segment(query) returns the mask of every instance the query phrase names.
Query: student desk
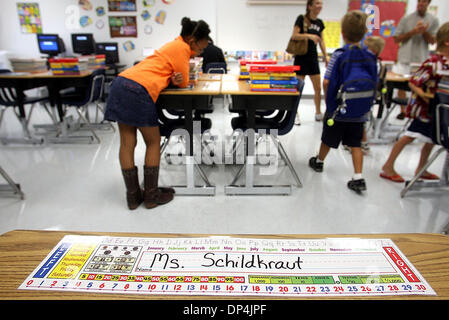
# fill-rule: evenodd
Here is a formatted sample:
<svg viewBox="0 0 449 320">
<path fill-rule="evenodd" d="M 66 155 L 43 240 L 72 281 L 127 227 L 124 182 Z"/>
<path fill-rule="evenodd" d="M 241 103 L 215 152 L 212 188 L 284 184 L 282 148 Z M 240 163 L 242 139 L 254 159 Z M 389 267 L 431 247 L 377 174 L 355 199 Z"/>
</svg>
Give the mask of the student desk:
<svg viewBox="0 0 449 320">
<path fill-rule="evenodd" d="M 255 118 L 256 110 L 286 110 L 279 101 L 284 97 L 299 96 L 298 92 L 293 93 L 289 92 L 250 91 L 250 84 L 246 81 L 239 81 L 231 76 L 222 81 L 222 94 L 231 95 L 233 103 L 233 110 L 246 112 L 247 120 L 247 128 L 255 128 Z M 235 180 L 229 185 L 225 187 L 225 194 L 230 195 L 259 195 L 263 194 L 278 195 L 287 195 L 291 194 L 291 185 L 285 185 L 276 186 L 270 185 L 254 185 L 254 166 L 256 158 L 255 155 L 255 135 L 254 137 L 255 130 L 248 130 L 245 136 L 247 146 L 245 149 L 245 184 L 239 186 L 233 184 Z"/>
<path fill-rule="evenodd" d="M 86 300 L 113 299 L 172 299 L 177 300 L 210 299 L 240 299 L 247 300 L 249 297 L 227 296 L 201 296 L 151 295 L 133 295 L 66 292 L 59 291 L 55 292 L 17 289 L 26 278 L 50 252 L 65 235 L 86 235 L 132 237 L 206 237 L 212 235 L 168 234 L 113 233 L 47 231 L 16 230 L 0 235 L 0 299 L 28 300 L 45 299 L 51 300 L 70 299 Z M 359 299 L 411 299 L 415 300 L 444 299 L 449 299 L 449 237 L 437 234 L 378 234 L 326 235 L 313 234 L 301 235 L 267 235 L 232 235 L 241 238 L 301 239 L 354 237 L 358 238 L 389 238 L 394 242 L 432 287 L 436 292 L 438 296 L 416 296 L 408 295 L 375 297 L 371 296 L 356 297 Z M 350 297 L 329 297 L 326 299 L 357 299 Z M 263 297 L 267 299 L 283 299 L 279 298 Z M 290 299 L 302 299 L 294 297 Z"/>
<path fill-rule="evenodd" d="M 156 103 L 159 108 L 170 110 L 178 110 L 182 109 L 185 113 L 185 128 L 188 133 L 185 158 L 186 162 L 186 176 L 187 182 L 185 186 L 174 186 L 177 195 L 215 195 L 215 186 L 212 186 L 207 179 L 207 177 L 198 164 L 196 164 L 193 151 L 194 129 L 194 125 L 193 114 L 195 110 L 200 110 L 208 107 L 208 97 L 212 95 L 217 95 L 221 94 L 221 81 L 200 81 L 191 89 L 166 89 L 162 91 Z M 206 186 L 196 186 L 195 181 L 194 170 L 195 166 L 197 167 L 203 179 L 206 183 Z"/>
<path fill-rule="evenodd" d="M 20 73 L 0 74 L 0 87 L 11 87 L 15 88 L 18 99 L 19 117 L 22 119 L 26 119 L 26 115 L 24 105 L 24 97 L 25 99 L 24 91 L 35 88 L 46 86 L 48 89 L 50 102 L 52 106 L 56 106 L 59 118 L 59 122 L 63 122 L 64 115 L 63 112 L 61 98 L 59 91 L 64 88 L 80 86 L 88 86 L 89 77 L 93 71 L 91 70 L 81 71 L 79 75 L 53 75 L 51 71 L 40 73 Z"/>
</svg>

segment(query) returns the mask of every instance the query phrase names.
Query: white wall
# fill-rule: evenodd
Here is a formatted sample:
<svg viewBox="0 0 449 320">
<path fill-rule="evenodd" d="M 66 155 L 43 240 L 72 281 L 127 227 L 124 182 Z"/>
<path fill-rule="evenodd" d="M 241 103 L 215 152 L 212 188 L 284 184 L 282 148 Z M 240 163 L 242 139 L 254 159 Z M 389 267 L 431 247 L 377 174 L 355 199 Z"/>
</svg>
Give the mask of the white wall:
<svg viewBox="0 0 449 320">
<path fill-rule="evenodd" d="M 131 13 L 109 13 L 107 9 L 107 0 L 90 0 L 93 6 L 93 11 L 80 10 L 80 14 L 91 16 L 93 24 L 85 28 L 74 29 L 67 26 L 66 21 L 71 18 L 65 13 L 67 8 L 74 6 L 78 7 L 78 0 L 0 0 L 0 51 L 5 50 L 9 52 L 9 56 L 30 57 L 39 57 L 35 34 L 25 34 L 20 31 L 16 2 L 38 2 L 40 7 L 44 33 L 58 33 L 64 40 L 68 55 L 72 52 L 70 34 L 80 32 L 93 33 L 97 42 L 115 41 L 121 44 L 128 40 L 133 41 L 137 48 L 133 51 L 127 53 L 120 47 L 120 55 L 121 63 L 130 65 L 141 56 L 143 47 L 158 48 L 166 42 L 177 36 L 180 31 L 180 20 L 184 15 L 196 19 L 203 19 L 209 23 L 212 31 L 211 35 L 218 45 L 225 50 L 268 50 L 273 51 L 284 50 L 296 18 L 300 14 L 305 12 L 305 5 L 247 5 L 245 0 L 176 0 L 170 5 L 166 5 L 160 0 L 155 1 L 155 6 L 148 9 L 152 17 L 146 22 L 140 15 L 144 8 L 141 0 L 137 0 L 137 12 Z M 138 38 L 110 38 L 107 15 L 136 15 L 138 24 Z M 348 7 L 347 0 L 323 0 L 324 7 L 320 17 L 324 20 L 339 20 L 345 13 Z M 443 13 L 449 12 L 449 0 L 433 0 L 431 5 L 437 5 L 440 24 L 449 20 Z M 163 26 L 158 24 L 153 19 L 161 8 L 167 11 L 167 17 Z M 103 6 L 106 10 L 106 14 L 98 18 L 94 9 L 99 6 Z M 416 8 L 417 0 L 409 0 L 407 13 L 413 12 Z M 151 35 L 144 34 L 144 28 L 148 23 L 154 29 Z M 104 27 L 100 30 L 95 25 L 96 21 L 101 19 L 104 23 Z"/>
<path fill-rule="evenodd" d="M 217 0 L 217 41 L 225 50 L 267 50 L 271 51 L 284 50 L 286 46 L 293 29 L 294 24 L 298 15 L 305 13 L 305 5 L 248 5 L 245 0 Z M 319 17 L 324 20 L 340 20 L 342 16 L 346 13 L 348 7 L 347 0 L 323 0 L 323 9 Z"/>
<path fill-rule="evenodd" d="M 132 52 L 125 52 L 121 45 L 119 53 L 120 57 L 120 62 L 129 65 L 142 55 L 142 48 L 147 47 L 158 48 L 168 41 L 173 39 L 179 35 L 181 28 L 180 22 L 182 17 L 186 16 L 196 20 L 203 19 L 209 23 L 212 31 L 211 35 L 215 38 L 215 30 L 216 4 L 215 0 L 178 0 L 169 5 L 165 4 L 160 0 L 155 0 L 155 7 L 145 8 L 140 0 L 136 0 L 137 12 L 109 12 L 107 8 L 107 0 L 90 0 L 93 7 L 91 11 L 79 10 L 81 16 L 87 15 L 94 21 L 91 25 L 84 28 L 78 25 L 78 28 L 72 28 L 71 23 L 70 6 L 78 7 L 78 0 L 29 0 L 29 2 L 38 2 L 40 7 L 43 30 L 44 33 L 58 33 L 64 41 L 68 55 L 72 54 L 71 33 L 93 33 L 96 41 L 101 42 L 113 41 L 122 44 L 130 39 L 137 46 Z M 40 53 L 37 46 L 36 35 L 21 33 L 16 6 L 16 2 L 26 2 L 27 0 L 20 1 L 12 0 L 0 0 L 0 50 L 5 50 L 9 52 L 9 56 L 26 57 L 39 57 Z M 121 16 L 132 15 L 137 16 L 138 38 L 110 38 L 108 15 L 116 15 Z M 160 9 L 166 10 L 167 14 L 163 25 L 156 23 L 154 18 Z M 99 6 L 103 6 L 106 12 L 104 16 L 98 17 L 94 9 Z M 152 16 L 147 22 L 139 15 L 146 8 Z M 153 31 L 150 35 L 144 34 L 144 28 L 147 24 L 152 26 Z M 99 20 L 103 20 L 105 26 L 99 30 L 94 24 Z"/>
</svg>

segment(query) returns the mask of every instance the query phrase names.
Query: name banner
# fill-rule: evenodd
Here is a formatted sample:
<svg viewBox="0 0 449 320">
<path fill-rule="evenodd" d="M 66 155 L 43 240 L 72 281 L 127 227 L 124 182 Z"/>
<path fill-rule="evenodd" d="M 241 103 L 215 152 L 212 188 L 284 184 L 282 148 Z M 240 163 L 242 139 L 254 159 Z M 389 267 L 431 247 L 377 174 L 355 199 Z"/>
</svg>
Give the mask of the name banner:
<svg viewBox="0 0 449 320">
<path fill-rule="evenodd" d="M 31 290 L 76 291 L 127 294 L 170 295 L 205 295 L 301 297 L 306 296 L 426 295 L 437 295 L 391 239 L 328 238 L 324 239 L 270 239 L 219 237 L 189 238 L 151 238 L 74 236 L 70 235 L 63 238 L 18 289 Z"/>
</svg>

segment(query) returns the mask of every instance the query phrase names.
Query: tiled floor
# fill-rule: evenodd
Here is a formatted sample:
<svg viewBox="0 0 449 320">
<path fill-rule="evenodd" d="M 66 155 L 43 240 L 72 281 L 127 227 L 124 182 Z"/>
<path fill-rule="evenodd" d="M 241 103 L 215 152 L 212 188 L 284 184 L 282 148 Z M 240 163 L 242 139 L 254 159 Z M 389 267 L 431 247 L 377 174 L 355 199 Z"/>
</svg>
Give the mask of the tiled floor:
<svg viewBox="0 0 449 320">
<path fill-rule="evenodd" d="M 235 165 L 202 165 L 217 190 L 214 197 L 178 196 L 169 204 L 148 210 L 143 206 L 132 212 L 126 208 L 124 187 L 118 161 L 119 134 L 106 131 L 100 133 L 101 145 L 52 145 L 46 144 L 38 146 L 16 145 L 0 146 L 0 164 L 22 188 L 26 196 L 25 200 L 9 197 L 0 197 L 0 234 L 15 229 L 27 229 L 114 232 L 248 234 L 304 234 L 313 233 L 328 234 L 441 232 L 449 222 L 449 204 L 448 189 L 426 189 L 419 192 L 412 191 L 402 200 L 399 194 L 403 186 L 379 178 L 380 167 L 388 155 L 392 145 L 372 145 L 370 154 L 365 157 L 364 172 L 368 189 L 363 195 L 356 194 L 345 187 L 353 172 L 350 153 L 341 148 L 330 152 L 323 173 L 316 173 L 307 166 L 308 159 L 318 151 L 322 123 L 314 121 L 313 102 L 304 98 L 300 105 L 302 125 L 294 127 L 290 134 L 280 138 L 303 184 L 302 188 L 293 187 L 291 196 L 225 196 L 223 187 L 230 182 L 237 169 Z M 406 178 L 411 178 L 418 160 L 421 143 L 414 143 L 406 148 L 398 160 L 397 170 Z M 223 100 L 217 99 L 215 112 L 210 116 L 213 120 L 213 132 L 221 137 L 231 132 L 230 123 L 231 114 L 223 106 Z M 177 184 L 185 182 L 184 167 L 180 165 L 170 165 L 162 159 L 160 180 L 161 184 Z M 271 183 L 294 184 L 294 180 L 286 166 L 281 161 L 275 176 L 256 176 L 256 182 L 263 184 Z M 0 135 L 20 135 L 20 126 L 9 109 L 0 130 Z M 139 137 L 136 158 L 141 177 L 144 151 L 143 141 Z M 30 124 L 46 122 L 46 115 L 37 107 Z M 440 174 L 444 159 L 442 155 L 431 167 L 430 171 Z"/>
</svg>

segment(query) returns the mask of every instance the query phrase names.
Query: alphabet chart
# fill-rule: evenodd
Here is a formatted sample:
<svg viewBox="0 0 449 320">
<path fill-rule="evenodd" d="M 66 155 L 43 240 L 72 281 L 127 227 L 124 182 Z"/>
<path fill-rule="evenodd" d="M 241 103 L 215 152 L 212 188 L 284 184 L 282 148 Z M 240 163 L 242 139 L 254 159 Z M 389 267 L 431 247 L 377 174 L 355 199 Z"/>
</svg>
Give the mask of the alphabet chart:
<svg viewBox="0 0 449 320">
<path fill-rule="evenodd" d="M 106 293 L 161 295 L 205 295 L 301 297 L 314 296 L 437 295 L 432 288 L 394 243 L 391 239 L 332 238 L 318 239 L 272 239 L 221 237 L 179 238 L 149 238 L 84 236 L 66 235 L 18 288 L 26 290 L 76 291 Z"/>
</svg>

